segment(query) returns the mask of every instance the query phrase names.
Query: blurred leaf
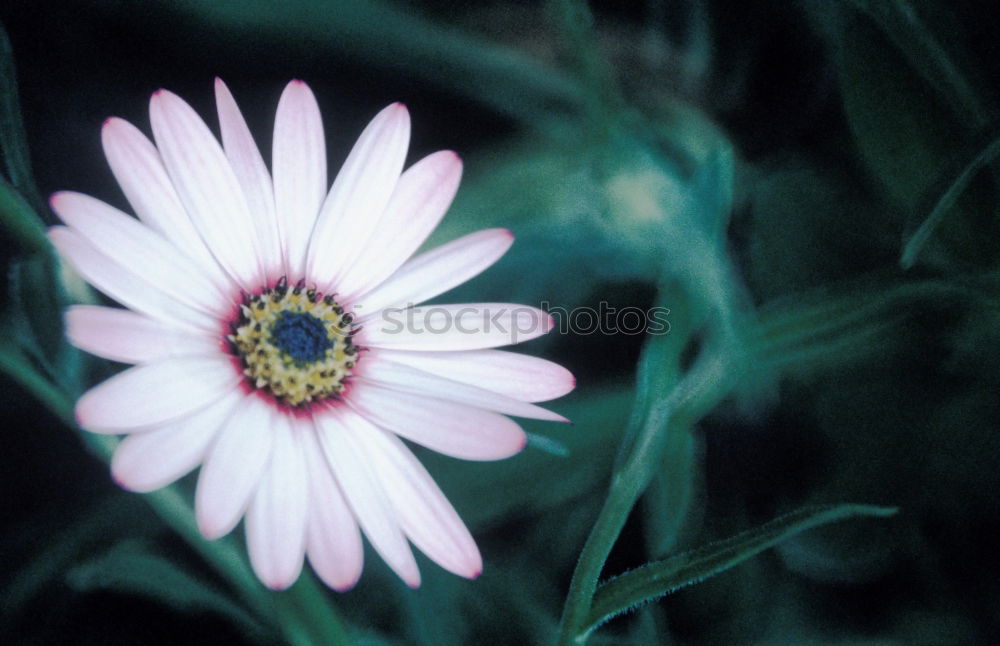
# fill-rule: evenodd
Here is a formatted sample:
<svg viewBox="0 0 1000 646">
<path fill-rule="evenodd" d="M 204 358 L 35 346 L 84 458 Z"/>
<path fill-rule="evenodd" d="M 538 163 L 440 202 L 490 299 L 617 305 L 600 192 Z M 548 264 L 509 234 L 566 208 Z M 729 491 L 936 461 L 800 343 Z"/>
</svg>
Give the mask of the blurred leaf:
<svg viewBox="0 0 1000 646">
<path fill-rule="evenodd" d="M 957 25 L 940 11 L 934 11 L 936 3 L 923 0 L 845 0 L 870 17 L 892 41 L 906 59 L 912 69 L 918 73 L 929 86 L 935 89 L 940 97 L 950 102 L 956 115 L 963 119 L 969 119 L 977 126 L 989 119 L 989 112 L 968 76 L 968 71 L 959 68 L 948 48 L 929 27 L 921 15 L 922 11 L 931 14 L 939 33 L 954 33 Z M 948 43 L 953 47 L 958 43 Z"/>
<path fill-rule="evenodd" d="M 158 601 L 178 610 L 189 612 L 211 611 L 223 616 L 251 638 L 260 640 L 269 635 L 268 631 L 245 609 L 176 562 L 154 553 L 149 546 L 137 541 L 126 541 L 117 544 L 106 552 L 71 569 L 66 576 L 68 584 L 79 591 L 105 590 L 146 597 Z"/>
<path fill-rule="evenodd" d="M 828 286 L 776 299 L 760 308 L 759 323 L 750 334 L 749 351 L 753 358 L 751 376 L 766 370 L 790 370 L 810 372 L 841 365 L 875 353 L 882 353 L 893 347 L 894 335 L 903 329 L 902 325 L 911 315 L 912 307 L 921 302 L 966 301 L 977 297 L 977 290 L 958 281 L 931 280 L 906 282 L 875 276 Z"/>
<path fill-rule="evenodd" d="M 906 542 L 895 523 L 882 523 L 873 525 L 866 523 L 843 523 L 823 527 L 791 537 L 775 547 L 776 553 L 785 567 L 805 578 L 822 583 L 845 584 L 873 583 L 894 567 L 903 556 L 900 547 Z M 911 511 L 907 503 L 906 510 Z"/>
<path fill-rule="evenodd" d="M 6 30 L 0 24 L 0 152 L 8 180 L 15 190 L 27 197 L 26 201 L 36 209 L 41 209 L 41 204 L 32 175 L 29 152 L 19 105 L 16 76 L 11 45 Z M 0 213 L 7 217 L 7 199 L 0 197 Z"/>
<path fill-rule="evenodd" d="M 2 627 L 11 625 L 25 604 L 38 595 L 43 588 L 58 578 L 82 555 L 109 539 L 109 529 L 122 536 L 139 533 L 158 527 L 150 524 L 146 509 L 136 497 L 121 494 L 100 499 L 96 504 L 89 507 L 77 518 L 63 519 L 62 531 L 43 537 L 40 541 L 39 552 L 19 569 L 13 579 L 3 589 Z"/>
<path fill-rule="evenodd" d="M 935 204 L 933 209 L 905 244 L 900 261 L 901 266 L 905 269 L 911 268 L 914 264 L 918 255 L 946 214 L 950 212 L 962 194 L 969 186 L 972 181 L 983 168 L 994 161 L 1000 152 L 1000 138 L 996 138 L 977 154 L 975 158 L 967 164 L 951 183 Z"/>
<path fill-rule="evenodd" d="M 577 84 L 562 73 L 514 49 L 489 43 L 454 28 L 439 25 L 418 15 L 413 9 L 378 0 L 364 2 L 313 0 L 276 4 L 268 0 L 220 0 L 206 3 L 199 0 L 160 0 L 144 4 L 141 11 L 146 17 L 164 13 L 179 14 L 196 21 L 217 37 L 227 37 L 240 32 L 251 34 L 254 42 L 270 42 L 285 48 L 302 48 L 313 58 L 320 52 L 339 53 L 366 64 L 402 71 L 409 76 L 480 101 L 499 111 L 533 124 L 538 125 L 578 111 L 583 96 Z M 114 10 L 129 5 L 116 0 L 105 0 L 101 3 Z"/>
<path fill-rule="evenodd" d="M 911 216 L 927 213 L 925 205 L 929 195 L 938 196 L 936 189 L 946 171 L 957 159 L 973 157 L 969 150 L 983 147 L 975 138 L 983 123 L 971 108 L 954 111 L 947 100 L 956 98 L 955 91 L 964 93 L 959 102 L 982 104 L 940 47 L 924 48 L 935 39 L 916 20 L 912 8 L 899 2 L 871 3 L 858 1 L 869 15 L 845 4 L 812 2 L 807 5 L 830 41 L 840 78 L 844 109 L 857 146 L 871 174 L 903 212 Z M 977 234 L 980 227 L 988 224 L 995 216 L 996 188 L 977 184 L 957 199 L 955 216 L 941 225 L 934 249 L 943 257 L 927 256 L 941 266 L 958 260 L 976 266 L 985 266 L 995 261 L 997 242 Z M 909 42 L 922 41 L 925 45 L 901 48 L 889 40 L 889 33 L 873 24 L 870 15 L 893 12 L 899 25 L 911 24 L 908 32 L 901 27 L 892 31 Z M 937 69 L 932 78 L 947 84 L 946 94 L 932 92 L 922 71 Z M 909 61 L 903 52 L 918 57 Z"/>
<path fill-rule="evenodd" d="M 0 371 L 6 374 L 62 419 L 67 420 L 72 420 L 72 402 L 69 396 L 54 385 L 48 379 L 16 343 L 16 336 L 8 326 L 5 330 L 0 326 Z"/>
<path fill-rule="evenodd" d="M 858 188 L 856 179 L 845 176 L 835 168 L 817 165 L 808 158 L 796 156 L 776 158 L 751 167 L 750 200 L 752 211 L 750 236 L 747 247 L 749 255 L 748 280 L 759 298 L 769 299 L 815 287 L 834 280 L 842 280 L 869 268 L 883 266 L 895 251 L 898 240 L 899 225 L 877 210 L 876 201 Z"/>
<path fill-rule="evenodd" d="M 636 281 L 652 286 L 668 270 L 693 300 L 699 318 L 711 312 L 713 324 L 732 330 L 739 329 L 746 298 L 725 252 L 724 231 L 732 208 L 733 156 L 729 146 L 696 110 L 679 108 L 669 114 L 677 128 L 669 138 L 658 130 L 667 126 L 636 121 L 607 140 L 591 142 L 583 131 L 570 142 L 557 139 L 521 143 L 468 162 L 469 173 L 450 213 L 429 242 L 430 246 L 485 227 L 508 227 L 518 236 L 514 247 L 489 273 L 445 296 L 452 301 L 490 299 L 549 303 L 569 309 L 583 304 L 595 285 Z"/>
<path fill-rule="evenodd" d="M 657 471 L 688 468 L 673 462 L 690 459 L 690 455 L 678 449 L 693 425 L 730 392 L 742 368 L 742 361 L 737 358 L 734 364 L 727 345 L 706 343 L 692 367 L 681 376 L 681 352 L 683 348 L 672 335 L 649 335 L 644 346 L 637 373 L 637 393 L 622 453 L 625 457 L 615 469 L 608 495 L 578 560 L 565 601 L 560 627 L 558 644 L 568 645 L 576 642 L 592 628 L 587 623 L 599 577 L 635 503 Z"/>
<path fill-rule="evenodd" d="M 817 526 L 854 517 L 889 517 L 897 511 L 893 508 L 844 504 L 816 507 L 808 507 L 775 519 L 757 528 L 740 533 L 728 539 L 711 543 L 701 548 L 666 559 L 648 564 L 612 579 L 598 588 L 587 624 L 587 630 L 592 630 L 614 616 L 631 610 L 641 604 L 673 592 L 680 588 L 703 580 L 730 568 L 798 533 Z"/>
<path fill-rule="evenodd" d="M 614 74 L 604 53 L 594 28 L 594 18 L 586 0 L 551 0 L 547 4 L 548 12 L 558 17 L 569 50 L 577 69 L 577 77 L 581 80 L 586 97 L 586 108 L 590 117 L 589 129 L 597 132 L 612 127 L 624 105 L 624 100 L 619 91 Z"/>
<path fill-rule="evenodd" d="M 836 50 L 845 110 L 858 147 L 874 178 L 882 183 L 892 198 L 908 210 L 914 210 L 936 175 L 942 160 L 955 150 L 955 118 L 933 94 L 927 92 L 925 84 L 880 32 L 863 18 L 846 9 L 842 17 L 843 31 L 837 34 L 839 46 Z"/>
<path fill-rule="evenodd" d="M 65 293 L 58 275 L 58 261 L 49 252 L 22 259 L 11 264 L 8 277 L 10 294 L 9 308 L 5 315 L 15 331 L 15 338 L 24 351 L 44 370 L 46 377 L 68 393 L 78 393 L 81 389 L 81 372 L 84 355 L 71 346 L 65 337 L 63 318 L 66 301 Z"/>
<path fill-rule="evenodd" d="M 662 470 L 653 477 L 643 497 L 643 526 L 646 536 L 647 552 L 655 558 L 664 556 L 673 550 L 690 515 L 695 498 L 696 486 L 700 463 L 696 456 L 699 449 L 699 443 L 694 433 L 685 433 L 679 437 L 673 448 L 677 454 L 664 459 L 672 468 Z"/>
<path fill-rule="evenodd" d="M 48 251 L 48 244 L 41 221 L 28 204 L 15 188 L 2 177 L 0 177 L 0 219 L 5 227 L 26 251 Z"/>
<path fill-rule="evenodd" d="M 495 523 L 515 512 L 519 514 L 537 514 L 579 497 L 600 487 L 609 475 L 614 446 L 618 443 L 634 396 L 629 389 L 609 389 L 602 391 L 579 391 L 561 400 L 552 408 L 573 420 L 573 426 L 557 426 L 525 420 L 521 423 L 530 431 L 536 428 L 540 437 L 557 432 L 557 441 L 565 445 L 569 456 L 563 457 L 530 448 L 515 458 L 499 462 L 470 465 L 452 460 L 435 453 L 421 451 L 420 456 L 469 526 L 480 529 Z"/>
</svg>

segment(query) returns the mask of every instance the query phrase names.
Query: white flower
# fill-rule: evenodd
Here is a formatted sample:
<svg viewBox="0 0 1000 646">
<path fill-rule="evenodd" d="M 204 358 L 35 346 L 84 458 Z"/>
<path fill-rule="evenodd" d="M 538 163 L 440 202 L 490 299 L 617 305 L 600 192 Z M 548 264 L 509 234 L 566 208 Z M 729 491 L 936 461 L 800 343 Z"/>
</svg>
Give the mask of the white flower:
<svg viewBox="0 0 1000 646">
<path fill-rule="evenodd" d="M 297 579 L 305 555 L 325 583 L 340 591 L 356 584 L 362 569 L 361 532 L 406 584 L 419 586 L 420 576 L 407 539 L 445 569 L 470 579 L 481 572 L 481 556 L 463 522 L 400 437 L 460 459 L 493 460 L 512 456 L 525 446 L 524 431 L 505 415 L 552 420 L 564 419 L 532 403 L 561 396 L 574 387 L 571 373 L 549 361 L 490 348 L 546 333 L 552 320 L 536 308 L 489 303 L 401 311 L 476 276 L 502 256 L 513 241 L 509 231 L 494 229 L 471 234 L 409 260 L 447 211 L 461 178 L 461 160 L 449 150 L 432 154 L 402 172 L 410 133 L 409 114 L 402 104 L 389 105 L 364 130 L 328 192 L 323 128 L 315 97 L 304 83 L 294 80 L 286 88 L 277 107 L 270 174 L 227 87 L 215 81 L 222 146 L 186 102 L 162 89 L 151 98 L 150 115 L 155 145 L 130 123 L 112 117 L 101 132 L 107 160 L 139 220 L 87 195 L 63 191 L 52 196 L 51 205 L 66 226 L 52 227 L 48 236 L 63 257 L 92 285 L 129 309 L 81 305 L 66 312 L 68 335 L 75 346 L 102 357 L 135 365 L 88 391 L 76 404 L 77 421 L 88 431 L 127 435 L 113 456 L 112 473 L 122 487 L 147 492 L 169 484 L 201 464 L 195 499 L 198 527 L 208 540 L 228 534 L 243 516 L 250 559 L 259 579 L 272 588 L 286 588 Z"/>
</svg>

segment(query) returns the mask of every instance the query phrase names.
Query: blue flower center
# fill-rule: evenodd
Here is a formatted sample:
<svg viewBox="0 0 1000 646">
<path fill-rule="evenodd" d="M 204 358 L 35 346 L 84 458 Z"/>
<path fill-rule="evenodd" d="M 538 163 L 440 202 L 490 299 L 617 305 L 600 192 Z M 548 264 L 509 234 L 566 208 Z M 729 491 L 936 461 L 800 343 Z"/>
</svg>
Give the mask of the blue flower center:
<svg viewBox="0 0 1000 646">
<path fill-rule="evenodd" d="M 322 320 L 308 313 L 283 311 L 270 328 L 271 342 L 282 352 L 297 362 L 304 363 L 314 363 L 324 358 L 327 351 L 332 348 L 334 343 L 327 331 L 326 326 Z"/>
</svg>

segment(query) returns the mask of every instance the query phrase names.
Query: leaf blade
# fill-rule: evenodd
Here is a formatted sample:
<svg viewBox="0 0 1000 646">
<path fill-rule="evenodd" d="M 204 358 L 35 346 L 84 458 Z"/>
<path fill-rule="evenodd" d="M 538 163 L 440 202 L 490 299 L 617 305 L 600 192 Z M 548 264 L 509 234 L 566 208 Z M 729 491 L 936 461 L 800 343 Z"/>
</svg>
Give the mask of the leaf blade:
<svg viewBox="0 0 1000 646">
<path fill-rule="evenodd" d="M 710 543 L 698 549 L 645 565 L 612 579 L 598 588 L 587 623 L 586 633 L 591 631 L 614 616 L 630 610 L 643 603 L 665 595 L 728 569 L 801 532 L 825 524 L 857 517 L 887 517 L 896 513 L 897 509 L 870 505 L 842 504 L 807 507 L 779 517 L 760 526 L 740 533 L 726 539 Z"/>
</svg>

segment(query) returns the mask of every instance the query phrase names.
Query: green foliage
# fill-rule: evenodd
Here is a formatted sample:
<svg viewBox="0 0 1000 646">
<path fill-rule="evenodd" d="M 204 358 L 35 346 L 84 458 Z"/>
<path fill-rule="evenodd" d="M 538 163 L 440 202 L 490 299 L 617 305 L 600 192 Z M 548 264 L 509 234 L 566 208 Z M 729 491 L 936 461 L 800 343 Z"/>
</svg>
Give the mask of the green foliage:
<svg viewBox="0 0 1000 646">
<path fill-rule="evenodd" d="M 185 612 L 216 612 L 229 619 L 252 639 L 261 640 L 266 634 L 264 627 L 249 613 L 207 582 L 156 552 L 150 546 L 134 541 L 126 541 L 113 546 L 105 552 L 72 568 L 66 573 L 67 581 L 71 588 L 82 592 L 105 590 L 151 598 Z"/>
<path fill-rule="evenodd" d="M 89 598 L 152 600 L 180 622 L 207 611 L 232 624 L 249 642 L 309 644 L 616 644 L 687 643 L 836 644 L 987 643 L 1000 631 L 994 612 L 1000 589 L 989 577 L 997 518 L 1000 325 L 997 219 L 1000 190 L 995 90 L 1000 64 L 985 55 L 998 39 L 989 2 L 952 5 L 936 0 L 813 0 L 776 9 L 774 3 L 654 3 L 631 14 L 592 13 L 582 0 L 554 0 L 541 10 L 527 3 L 306 2 L 148 2 L 140 10 L 119 0 L 75 0 L 34 10 L 25 2 L 0 10 L 12 36 L 0 31 L 0 220 L 5 258 L 0 347 L 11 502 L 25 501 L 0 544 L 11 556 L 0 573 L 4 610 L 0 630 L 26 643 L 79 641 L 69 616 Z M 255 579 L 238 535 L 207 543 L 193 521 L 191 477 L 145 496 L 113 493 L 103 473 L 118 440 L 104 435 L 72 434 L 74 399 L 109 372 L 65 343 L 61 313 L 70 299 L 92 298 L 54 259 L 44 235 L 43 189 L 76 188 L 121 203 L 99 159 L 97 127 L 106 113 L 142 109 L 142 97 L 159 85 L 205 87 L 213 73 L 236 77 L 251 126 L 266 150 L 272 106 L 257 107 L 290 77 L 344 87 L 332 100 L 345 107 L 392 100 L 404 93 L 414 109 L 414 156 L 444 144 L 461 150 L 467 170 L 457 200 L 428 247 L 488 226 L 510 228 L 518 241 L 499 264 L 439 300 L 544 303 L 569 310 L 611 301 L 669 310 L 669 334 L 550 335 L 525 349 L 573 367 L 579 390 L 546 405 L 574 421 L 571 427 L 524 420 L 530 446 L 520 457 L 493 463 L 467 463 L 416 450 L 476 537 L 487 567 L 475 583 L 450 576 L 422 557 L 423 589 L 408 590 L 369 549 L 364 577 L 355 590 L 335 596 L 307 571 L 289 591 L 272 594 Z M 331 160 L 341 160 L 351 134 L 334 113 L 327 121 Z M 891 507 L 818 504 L 845 499 L 900 506 L 906 513 L 888 523 Z M 54 608 L 50 627 L 32 620 L 35 606 Z M 115 612 L 97 609 L 87 623 L 115 622 Z M 28 507 L 48 505 L 53 522 Z M 775 558 L 751 558 L 774 546 Z M 735 576 L 713 576 L 740 564 Z"/>
<path fill-rule="evenodd" d="M 686 552 L 664 560 L 652 562 L 616 577 L 601 585 L 596 592 L 587 626 L 590 630 L 620 613 L 634 609 L 637 605 L 665 595 L 724 571 L 799 533 L 820 525 L 855 517 L 885 517 L 894 514 L 896 510 L 891 508 L 844 504 L 801 509 L 782 516 L 766 524 L 721 541 L 710 543 L 694 551 Z"/>
<path fill-rule="evenodd" d="M 817 23 L 830 41 L 840 78 L 845 111 L 855 143 L 874 180 L 880 183 L 890 199 L 914 225 L 903 259 L 904 266 L 912 266 L 918 249 L 925 246 L 932 230 L 938 227 L 941 244 L 936 246 L 939 268 L 952 261 L 981 267 L 994 261 L 998 247 L 976 235 L 976 229 L 995 217 L 996 185 L 998 176 L 993 172 L 993 184 L 979 183 L 965 191 L 976 172 L 993 156 L 984 152 L 983 128 L 992 113 L 983 94 L 955 63 L 957 56 L 948 50 L 960 49 L 953 39 L 946 44 L 940 37 L 950 18 L 931 2 L 853 0 L 835 3 L 809 3 Z M 944 213 L 953 208 L 955 215 L 940 226 Z M 961 173 L 950 170 L 958 164 L 965 166 Z"/>
</svg>

